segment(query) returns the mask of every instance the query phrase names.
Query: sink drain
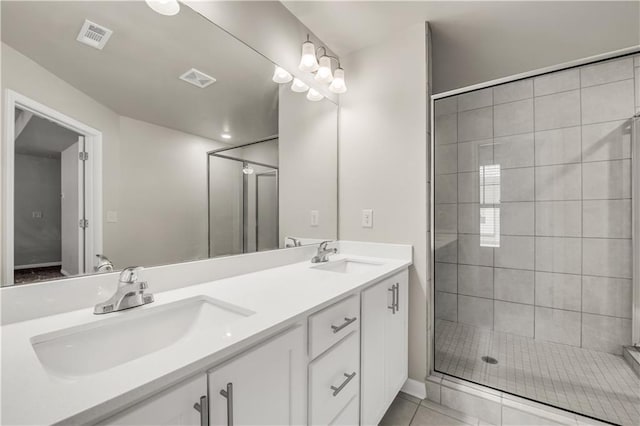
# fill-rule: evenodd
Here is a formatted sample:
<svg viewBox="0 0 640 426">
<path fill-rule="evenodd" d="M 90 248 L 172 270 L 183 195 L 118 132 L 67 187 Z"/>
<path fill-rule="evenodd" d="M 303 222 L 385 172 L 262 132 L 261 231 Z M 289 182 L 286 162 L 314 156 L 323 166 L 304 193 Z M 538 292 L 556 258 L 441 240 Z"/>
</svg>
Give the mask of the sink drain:
<svg viewBox="0 0 640 426">
<path fill-rule="evenodd" d="M 481 357 L 482 361 L 483 361 L 489 364 L 497 364 L 498 362 L 498 360 L 492 357 L 488 356 L 483 356 Z"/>
</svg>

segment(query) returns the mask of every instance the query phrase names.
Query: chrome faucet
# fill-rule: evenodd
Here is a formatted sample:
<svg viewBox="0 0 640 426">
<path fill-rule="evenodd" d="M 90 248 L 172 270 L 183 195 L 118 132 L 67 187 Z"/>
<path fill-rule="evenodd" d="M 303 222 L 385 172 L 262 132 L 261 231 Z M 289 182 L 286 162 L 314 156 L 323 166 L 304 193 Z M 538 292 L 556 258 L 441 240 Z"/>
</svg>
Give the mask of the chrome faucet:
<svg viewBox="0 0 640 426">
<path fill-rule="evenodd" d="M 118 286 L 115 294 L 105 302 L 97 304 L 94 309 L 94 314 L 102 314 L 119 311 L 154 302 L 154 298 L 153 294 L 145 294 L 144 292 L 148 287 L 147 282 L 138 281 L 138 273 L 144 269 L 143 267 L 126 267 L 120 274 Z"/>
<path fill-rule="evenodd" d="M 316 255 L 311 259 L 311 263 L 321 263 L 328 262 L 329 258 L 328 257 L 332 254 L 338 253 L 338 248 L 333 248 L 327 249 L 327 244 L 333 241 L 324 241 L 319 244 Z"/>
</svg>

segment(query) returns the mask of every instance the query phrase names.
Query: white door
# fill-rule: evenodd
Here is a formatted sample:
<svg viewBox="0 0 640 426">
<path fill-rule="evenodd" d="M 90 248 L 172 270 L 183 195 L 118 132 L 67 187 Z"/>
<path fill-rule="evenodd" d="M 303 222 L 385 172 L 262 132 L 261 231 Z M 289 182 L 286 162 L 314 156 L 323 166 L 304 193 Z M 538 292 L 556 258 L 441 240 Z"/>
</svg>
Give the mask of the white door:
<svg viewBox="0 0 640 426">
<path fill-rule="evenodd" d="M 390 286 L 396 286 L 397 309 L 395 311 L 388 310 L 386 318 L 385 331 L 385 369 L 386 379 L 387 401 L 392 400 L 400 390 L 406 381 L 408 374 L 408 314 L 407 316 L 408 300 L 407 294 L 408 286 L 408 279 L 407 270 L 392 277 L 386 282 Z"/>
<path fill-rule="evenodd" d="M 302 327 L 298 327 L 236 357 L 229 362 L 209 372 L 210 425 L 297 425 L 306 424 L 306 368 L 304 352 L 304 335 Z"/>
<path fill-rule="evenodd" d="M 108 419 L 99 425 L 122 425 L 130 426 L 139 425 L 196 426 L 201 425 L 201 413 L 194 408 L 194 404 L 201 404 L 202 398 L 207 396 L 207 388 L 206 375 L 202 374 L 194 378 L 173 387 L 136 405 L 129 409 Z"/>
<path fill-rule="evenodd" d="M 82 163 L 80 159 L 80 154 L 84 149 L 84 137 L 79 137 L 79 141 L 63 151 L 61 157 L 61 228 L 62 262 L 61 273 L 72 276 L 84 273 L 84 229 L 80 227 L 80 220 L 84 218 L 84 172 Z"/>
</svg>

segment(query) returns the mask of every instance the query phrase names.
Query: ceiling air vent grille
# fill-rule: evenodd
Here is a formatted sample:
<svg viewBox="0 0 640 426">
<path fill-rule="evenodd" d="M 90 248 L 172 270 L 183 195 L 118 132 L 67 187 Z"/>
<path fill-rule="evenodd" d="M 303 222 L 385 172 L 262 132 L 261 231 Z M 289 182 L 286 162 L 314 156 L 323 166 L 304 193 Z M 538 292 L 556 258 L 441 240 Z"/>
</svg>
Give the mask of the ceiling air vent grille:
<svg viewBox="0 0 640 426">
<path fill-rule="evenodd" d="M 113 31 L 88 20 L 85 21 L 77 37 L 77 41 L 100 50 L 102 50 L 112 34 Z"/>
<path fill-rule="evenodd" d="M 194 85 L 200 88 L 204 88 L 216 82 L 216 79 L 194 68 L 192 68 L 179 77 L 182 80 L 189 83 Z"/>
</svg>

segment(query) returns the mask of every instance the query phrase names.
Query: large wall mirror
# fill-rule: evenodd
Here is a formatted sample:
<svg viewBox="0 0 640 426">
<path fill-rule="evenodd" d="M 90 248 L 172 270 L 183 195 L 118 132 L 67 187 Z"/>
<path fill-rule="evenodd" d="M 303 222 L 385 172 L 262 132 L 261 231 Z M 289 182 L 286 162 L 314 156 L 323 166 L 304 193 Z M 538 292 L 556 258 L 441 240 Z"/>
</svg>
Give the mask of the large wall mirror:
<svg viewBox="0 0 640 426">
<path fill-rule="evenodd" d="M 97 2 L 91 1 L 45 2 L 1 1 L 3 129 L 2 142 L 2 286 L 118 270 L 131 265 L 153 266 L 288 247 L 337 238 L 337 105 L 326 99 L 315 102 L 272 81 L 275 64 L 185 5 L 176 16 L 161 16 L 142 2 Z"/>
</svg>

